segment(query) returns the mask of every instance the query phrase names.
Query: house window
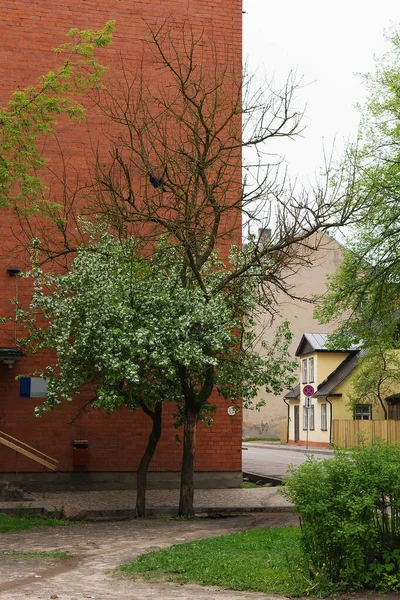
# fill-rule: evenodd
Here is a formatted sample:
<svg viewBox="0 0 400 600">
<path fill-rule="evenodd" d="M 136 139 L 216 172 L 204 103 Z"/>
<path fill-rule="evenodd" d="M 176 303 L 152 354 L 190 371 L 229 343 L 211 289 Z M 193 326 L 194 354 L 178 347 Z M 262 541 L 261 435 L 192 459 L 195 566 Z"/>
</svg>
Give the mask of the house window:
<svg viewBox="0 0 400 600">
<path fill-rule="evenodd" d="M 304 405 L 303 407 L 303 430 L 307 430 L 308 428 L 308 410 Z"/>
<path fill-rule="evenodd" d="M 314 382 L 314 358 L 310 358 L 309 361 L 309 381 L 310 383 Z"/>
<path fill-rule="evenodd" d="M 307 359 L 303 359 L 302 362 L 302 383 L 307 383 Z"/>
<path fill-rule="evenodd" d="M 357 420 L 371 420 L 372 418 L 372 405 L 366 404 L 360 404 L 355 406 L 354 415 L 354 419 Z"/>
<path fill-rule="evenodd" d="M 310 430 L 314 430 L 315 428 L 315 418 L 314 409 L 314 405 L 311 405 L 309 409 L 309 428 Z"/>
<path fill-rule="evenodd" d="M 327 429 L 327 404 L 321 404 L 321 430 L 326 431 Z"/>
</svg>

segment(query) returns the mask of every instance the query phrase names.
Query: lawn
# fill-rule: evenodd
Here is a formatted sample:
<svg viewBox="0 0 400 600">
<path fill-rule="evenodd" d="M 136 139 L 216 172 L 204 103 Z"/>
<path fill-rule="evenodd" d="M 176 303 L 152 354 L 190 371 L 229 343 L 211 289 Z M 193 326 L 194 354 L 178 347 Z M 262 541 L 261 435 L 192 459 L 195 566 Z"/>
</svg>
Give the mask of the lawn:
<svg viewBox="0 0 400 600">
<path fill-rule="evenodd" d="M 3 513 L 0 513 L 0 533 L 9 532 L 9 531 L 28 530 L 37 527 L 50 527 L 71 525 L 70 521 L 52 518 L 34 517 L 31 518 L 27 517 L 16 517 L 7 515 Z"/>
<path fill-rule="evenodd" d="M 167 549 L 142 555 L 136 561 L 121 566 L 118 571 L 128 575 L 185 583 L 189 582 L 238 590 L 245 590 L 295 596 L 300 596 L 306 593 L 307 588 L 312 587 L 303 574 L 302 554 L 300 548 L 300 529 L 296 526 L 282 528 L 254 530 L 171 546 Z"/>
</svg>

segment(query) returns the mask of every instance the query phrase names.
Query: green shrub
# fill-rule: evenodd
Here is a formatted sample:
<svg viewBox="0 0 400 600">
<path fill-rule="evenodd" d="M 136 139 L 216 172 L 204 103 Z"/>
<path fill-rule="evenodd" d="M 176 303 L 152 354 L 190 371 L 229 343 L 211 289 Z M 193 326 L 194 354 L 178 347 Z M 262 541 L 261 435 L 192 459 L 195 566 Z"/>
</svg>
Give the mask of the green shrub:
<svg viewBox="0 0 400 600">
<path fill-rule="evenodd" d="M 291 468 L 283 493 L 294 505 L 300 514 L 303 550 L 309 562 L 311 572 L 325 570 L 332 582 L 338 583 L 347 589 L 362 587 L 378 587 L 388 589 L 400 589 L 400 562 L 396 549 L 400 547 L 400 446 L 379 441 L 371 445 L 361 445 L 349 451 L 337 450 L 331 460 L 319 460 L 311 456 L 302 466 Z"/>
</svg>

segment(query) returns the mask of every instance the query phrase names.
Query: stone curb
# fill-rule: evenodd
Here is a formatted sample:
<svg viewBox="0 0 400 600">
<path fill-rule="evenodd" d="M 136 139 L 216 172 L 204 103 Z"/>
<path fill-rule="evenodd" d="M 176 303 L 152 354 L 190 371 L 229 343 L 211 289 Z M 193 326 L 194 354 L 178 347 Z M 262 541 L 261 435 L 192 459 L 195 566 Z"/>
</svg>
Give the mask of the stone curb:
<svg viewBox="0 0 400 600">
<path fill-rule="evenodd" d="M 223 515 L 227 517 L 231 515 L 233 516 L 250 513 L 269 513 L 294 512 L 291 506 L 259 507 L 256 507 L 208 507 L 195 508 L 195 515 L 204 518 L 210 517 L 214 518 L 218 515 Z M 89 521 L 108 520 L 115 520 L 130 519 L 135 517 L 135 509 L 103 509 L 101 510 L 88 510 L 86 514 L 85 520 Z M 159 515 L 175 517 L 177 513 L 177 508 L 150 508 L 146 510 L 146 516 L 150 517 Z"/>
<path fill-rule="evenodd" d="M 272 487 L 277 487 L 282 485 L 282 481 L 283 477 L 275 476 L 269 476 L 260 474 L 253 471 L 243 471 L 243 477 L 248 479 L 250 482 L 254 482 L 261 480 L 265 484 L 271 484 Z M 262 487 L 261 483 L 259 487 Z"/>
<path fill-rule="evenodd" d="M 305 447 L 280 446 L 275 445 L 251 443 L 251 442 L 247 443 L 242 443 L 242 448 L 246 449 L 254 447 L 257 448 L 271 449 L 287 451 L 291 451 L 300 452 L 304 454 L 318 454 L 329 455 L 333 456 L 333 450 L 327 450 L 329 449 L 324 450 L 316 448 L 306 450 Z"/>
<path fill-rule="evenodd" d="M 12 516 L 19 517 L 23 516 L 32 517 L 40 517 L 44 516 L 51 517 L 53 512 L 47 510 L 45 507 L 22 507 L 22 509 L 20 504 L 19 506 L 14 508 L 8 507 L 0 507 L 0 512 L 7 515 Z"/>
<path fill-rule="evenodd" d="M 294 512 L 293 507 L 281 505 L 282 506 L 270 506 L 262 507 L 258 506 L 240 507 L 199 507 L 195 509 L 196 514 L 204 518 L 214 518 L 218 515 L 233 516 L 250 513 L 271 513 Z M 114 521 L 131 519 L 135 517 L 135 509 L 105 509 L 95 510 L 94 509 L 85 511 L 84 521 Z M 50 517 L 54 516 L 54 512 L 44 507 L 27 507 L 23 509 L 24 516 L 33 517 L 39 517 L 41 516 Z M 146 510 L 146 515 L 150 517 L 159 515 L 168 516 L 176 516 L 177 512 L 177 508 L 168 507 L 164 508 L 150 508 Z M 0 511 L 10 516 L 21 516 L 21 508 L 0 507 Z"/>
</svg>

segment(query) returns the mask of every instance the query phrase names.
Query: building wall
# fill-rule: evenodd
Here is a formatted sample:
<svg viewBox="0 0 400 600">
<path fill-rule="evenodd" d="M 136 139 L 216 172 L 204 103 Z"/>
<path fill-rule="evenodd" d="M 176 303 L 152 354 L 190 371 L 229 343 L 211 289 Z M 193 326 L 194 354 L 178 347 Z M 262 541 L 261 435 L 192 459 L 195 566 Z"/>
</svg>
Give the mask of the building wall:
<svg viewBox="0 0 400 600">
<path fill-rule="evenodd" d="M 315 333 L 331 332 L 335 329 L 334 325 L 320 325 L 317 320 L 313 318 L 314 304 L 301 300 L 294 300 L 280 293 L 278 297 L 279 315 L 271 325 L 270 316 L 264 313 L 259 317 L 257 329 L 257 333 L 260 338 L 268 342 L 272 341 L 277 326 L 284 320 L 288 320 L 293 334 L 293 340 L 290 346 L 291 359 L 295 361 L 295 352 L 302 335 L 305 331 Z M 324 236 L 321 246 L 312 258 L 312 266 L 302 268 L 289 279 L 293 294 L 299 297 L 311 299 L 313 294 L 320 295 L 326 291 L 326 276 L 335 272 L 341 263 L 342 257 L 341 246 L 330 237 Z M 281 420 L 287 417 L 287 407 L 283 401 L 283 396 L 289 390 L 284 390 L 281 395 L 267 394 L 261 389 L 255 402 L 265 400 L 266 405 L 259 410 L 243 410 L 243 437 L 274 437 L 279 438 L 279 425 Z"/>
<path fill-rule="evenodd" d="M 186 21 L 198 32 L 204 32 L 204 57 L 208 55 L 208 42 L 215 41 L 223 59 L 227 46 L 237 71 L 241 72 L 242 30 L 242 0 L 150 0 L 36 0 L 32 3 L 21 0 L 10 0 L 1 2 L 2 32 L 0 43 L 0 102 L 6 102 L 11 91 L 37 82 L 37 78 L 60 64 L 58 59 L 51 49 L 65 43 L 65 34 L 70 28 L 99 29 L 109 20 L 117 20 L 113 44 L 99 53 L 100 62 L 109 67 L 109 76 L 117 80 L 121 73 L 121 56 L 127 70 L 143 63 L 143 68 L 152 77 L 161 78 L 160 72 L 154 73 L 154 60 L 146 49 L 146 22 L 154 25 L 168 18 L 183 25 Z M 12 369 L 0 365 L 0 429 L 20 439 L 59 460 L 61 471 L 72 471 L 72 440 L 87 439 L 89 444 L 89 471 L 126 472 L 136 469 L 150 430 L 148 417 L 141 413 L 131 414 L 123 408 L 109 416 L 98 410 L 91 410 L 71 423 L 78 410 L 78 403 L 44 415 L 39 421 L 32 414 L 37 401 L 20 397 L 15 375 L 32 372 L 39 359 L 24 358 Z M 215 397 L 218 408 L 213 427 L 208 428 L 200 424 L 195 469 L 202 472 L 241 473 L 241 415 L 231 417 L 226 413 L 229 403 Z M 0 221 L 0 316 L 12 316 L 14 310 L 9 300 L 15 296 L 17 282 L 19 298 L 27 300 L 30 294 L 28 282 L 7 276 L 6 268 L 13 266 L 26 267 L 27 259 L 18 242 L 18 222 L 10 211 L 3 210 Z M 57 132 L 68 160 L 78 169 L 84 169 L 91 150 L 88 143 L 90 130 L 91 142 L 107 152 L 107 143 L 102 134 L 102 116 L 92 108 L 84 125 L 72 125 L 61 118 Z M 163 435 L 151 466 L 152 471 L 179 471 L 182 451 L 182 431 L 173 427 L 173 407 L 166 407 Z M 39 471 L 40 467 L 0 445 L 0 472 Z M 44 153 L 51 157 L 55 170 L 62 164 L 50 139 L 43 142 Z M 0 346 L 15 346 L 13 326 L 0 332 Z M 240 224 L 236 223 L 236 242 L 240 241 Z"/>
<path fill-rule="evenodd" d="M 311 405 L 314 406 L 314 417 L 315 425 L 314 430 L 308 430 L 308 441 L 311 446 L 329 446 L 329 432 L 330 404 L 325 400 L 321 400 L 313 398 L 311 400 Z M 304 406 L 304 400 L 300 405 L 300 433 L 299 444 L 302 445 L 306 444 L 307 438 L 307 430 L 303 428 Z M 325 431 L 321 430 L 321 404 L 325 404 L 327 404 L 327 421 L 328 429 Z M 294 437 L 290 437 L 288 442 L 293 441 Z M 291 415 L 291 421 L 293 418 L 292 413 Z"/>
<path fill-rule="evenodd" d="M 337 388 L 337 392 L 342 394 L 341 402 L 334 406 L 334 419 L 353 419 L 353 411 L 348 408 L 349 396 L 351 389 L 351 377 L 349 377 Z M 380 420 L 384 419 L 385 416 L 383 408 L 379 405 L 373 403 L 372 410 L 372 419 Z"/>
<path fill-rule="evenodd" d="M 327 447 L 329 444 L 329 429 L 330 407 L 326 401 L 318 400 L 313 398 L 310 405 L 314 406 L 315 416 L 315 426 L 314 430 L 308 430 L 308 436 L 307 431 L 303 426 L 304 410 L 304 402 L 296 401 L 290 401 L 289 420 L 289 444 L 297 444 L 303 446 L 308 445 L 311 447 Z M 321 431 L 321 403 L 327 403 L 327 415 L 328 431 Z M 299 406 L 299 441 L 295 443 L 294 406 Z"/>
<path fill-rule="evenodd" d="M 87 440 L 89 445 L 89 461 L 86 471 L 136 471 L 150 432 L 150 419 L 141 411 L 132 414 L 125 408 L 116 410 L 110 415 L 99 409 L 91 409 L 75 420 L 83 401 L 76 401 L 44 414 L 39 420 L 34 415 L 34 408 L 40 403 L 40 399 L 19 397 L 19 382 L 15 380 L 16 374 L 29 367 L 27 358 L 11 369 L 4 365 L 0 365 L 0 429 L 58 460 L 60 470 L 64 472 L 72 469 L 73 440 Z M 219 402 L 219 409 L 216 413 L 214 424 L 211 428 L 199 423 L 198 443 L 195 468 L 199 471 L 241 471 L 241 465 L 241 437 L 241 415 L 229 416 L 226 409 L 229 404 Z M 174 406 L 166 403 L 163 418 L 163 433 L 150 469 L 161 472 L 179 470 L 183 443 L 183 430 L 174 428 L 173 421 Z M 1 472 L 36 472 L 40 466 L 10 449 L 0 445 Z"/>
<path fill-rule="evenodd" d="M 314 361 L 316 366 L 317 377 L 315 381 L 316 384 L 315 389 L 348 357 L 348 353 L 342 352 L 322 352 L 302 356 L 300 359 L 313 356 L 315 357 Z"/>
<path fill-rule="evenodd" d="M 308 443 L 315 446 L 327 446 L 330 441 L 330 418 L 331 406 L 326 399 L 314 398 L 309 399 L 314 410 L 314 429 L 312 430 L 304 427 L 305 421 L 305 407 L 306 397 L 301 393 L 299 402 L 290 401 L 289 426 L 289 443 L 294 443 L 295 436 L 294 419 L 294 404 L 299 405 L 299 444 L 303 445 Z M 303 355 L 299 357 L 299 371 L 300 391 L 306 383 L 311 384 L 316 390 L 321 383 L 347 358 L 348 353 L 340 352 L 314 352 Z M 341 414 L 344 411 L 348 413 L 346 406 L 348 399 L 346 393 L 343 398 L 329 398 L 333 405 L 333 414 L 334 418 L 343 418 L 336 416 L 338 410 Z M 327 418 L 327 430 L 321 430 L 321 404 L 326 404 Z M 303 381 L 303 372 L 302 368 L 303 360 L 307 360 L 307 381 Z M 310 358 L 314 363 L 314 377 L 310 378 Z M 348 382 L 344 382 L 346 391 L 349 386 Z M 348 416 L 345 418 L 353 418 Z"/>
</svg>

